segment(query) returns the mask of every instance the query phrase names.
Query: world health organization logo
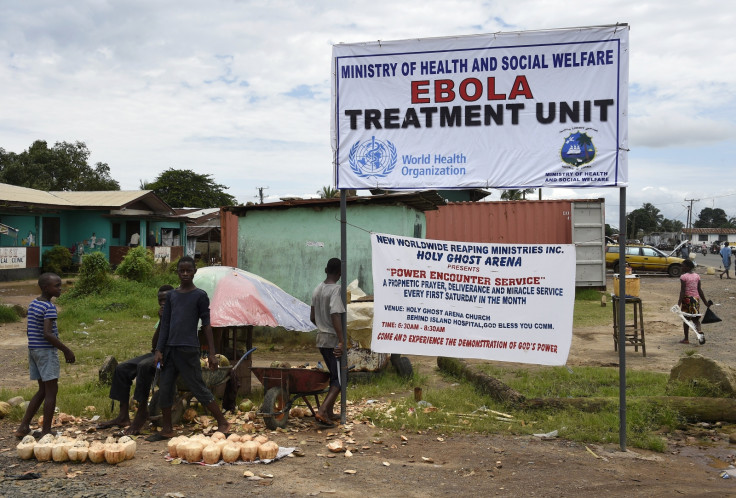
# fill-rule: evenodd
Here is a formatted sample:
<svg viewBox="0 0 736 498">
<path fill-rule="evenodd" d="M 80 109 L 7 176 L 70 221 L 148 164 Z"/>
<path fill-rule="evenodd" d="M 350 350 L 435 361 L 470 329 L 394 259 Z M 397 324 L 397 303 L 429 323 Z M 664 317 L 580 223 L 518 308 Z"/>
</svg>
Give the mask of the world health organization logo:
<svg viewBox="0 0 736 498">
<path fill-rule="evenodd" d="M 376 140 L 374 135 L 370 141 L 357 142 L 351 147 L 349 157 L 350 165 L 353 172 L 360 177 L 385 177 L 391 173 L 395 167 L 397 162 L 397 154 L 396 147 L 389 141 Z"/>
<path fill-rule="evenodd" d="M 561 157 L 562 161 L 571 166 L 578 167 L 592 162 L 596 154 L 596 149 L 593 143 L 592 138 L 587 135 L 587 133 L 578 131 L 567 136 L 563 144 L 561 151 Z"/>
</svg>

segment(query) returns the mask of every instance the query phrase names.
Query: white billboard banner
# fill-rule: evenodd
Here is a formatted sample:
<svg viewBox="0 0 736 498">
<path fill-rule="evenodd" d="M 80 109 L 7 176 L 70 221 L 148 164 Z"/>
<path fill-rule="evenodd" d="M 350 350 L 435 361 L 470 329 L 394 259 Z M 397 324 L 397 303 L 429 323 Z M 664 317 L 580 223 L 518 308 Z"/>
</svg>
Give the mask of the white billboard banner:
<svg viewBox="0 0 736 498">
<path fill-rule="evenodd" d="M 446 189 L 451 188 L 618 187 L 627 186 L 628 25 L 612 26 L 333 45 L 332 118 L 331 128 L 338 188 Z"/>
<path fill-rule="evenodd" d="M 0 247 L 0 269 L 17 269 L 26 267 L 26 247 Z"/>
<path fill-rule="evenodd" d="M 571 244 L 489 244 L 419 239 L 383 234 L 372 234 L 372 257 L 374 292 L 374 315 L 371 348 L 375 352 L 470 358 L 549 365 L 565 365 L 572 339 L 572 323 L 575 289 L 575 247 Z"/>
</svg>

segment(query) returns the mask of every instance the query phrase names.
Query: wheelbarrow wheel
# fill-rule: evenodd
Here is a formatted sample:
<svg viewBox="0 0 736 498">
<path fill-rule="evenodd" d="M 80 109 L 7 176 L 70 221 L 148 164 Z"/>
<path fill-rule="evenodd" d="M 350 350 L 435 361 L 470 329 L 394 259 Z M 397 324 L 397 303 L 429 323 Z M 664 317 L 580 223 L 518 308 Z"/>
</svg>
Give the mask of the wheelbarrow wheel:
<svg viewBox="0 0 736 498">
<path fill-rule="evenodd" d="M 271 387 L 265 394 L 263 404 L 261 410 L 265 424 L 270 430 L 275 430 L 278 428 L 285 428 L 288 423 L 288 406 L 289 404 L 288 395 L 285 390 L 280 387 Z"/>
</svg>

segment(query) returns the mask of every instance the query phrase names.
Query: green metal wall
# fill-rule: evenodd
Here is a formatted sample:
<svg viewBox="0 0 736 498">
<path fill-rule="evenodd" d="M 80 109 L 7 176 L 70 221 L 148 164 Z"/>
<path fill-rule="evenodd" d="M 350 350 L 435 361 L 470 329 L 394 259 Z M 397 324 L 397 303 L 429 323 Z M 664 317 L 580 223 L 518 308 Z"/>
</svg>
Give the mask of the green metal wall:
<svg viewBox="0 0 736 498">
<path fill-rule="evenodd" d="M 340 208 L 293 207 L 288 209 L 250 210 L 238 220 L 238 267 L 259 275 L 272 282 L 309 305 L 314 287 L 325 278 L 324 269 L 328 260 L 333 257 L 340 257 Z M 404 206 L 347 205 L 347 273 L 345 277 L 348 283 L 358 278 L 360 288 L 369 295 L 373 293 L 370 236 L 370 232 L 376 232 L 422 238 L 426 235 L 426 225 L 424 213 Z"/>
</svg>

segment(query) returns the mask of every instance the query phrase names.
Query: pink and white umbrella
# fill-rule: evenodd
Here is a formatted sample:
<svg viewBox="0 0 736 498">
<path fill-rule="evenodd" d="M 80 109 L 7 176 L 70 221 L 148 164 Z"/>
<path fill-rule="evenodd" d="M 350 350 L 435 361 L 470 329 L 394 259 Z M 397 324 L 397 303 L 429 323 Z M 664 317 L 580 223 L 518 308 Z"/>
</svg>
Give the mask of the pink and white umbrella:
<svg viewBox="0 0 736 498">
<path fill-rule="evenodd" d="M 310 306 L 287 293 L 271 282 L 255 274 L 234 267 L 212 266 L 199 269 L 194 278 L 195 285 L 207 292 L 210 299 L 211 326 L 216 327 L 260 326 L 281 327 L 291 330 L 307 332 L 317 328 L 310 320 Z"/>
</svg>

